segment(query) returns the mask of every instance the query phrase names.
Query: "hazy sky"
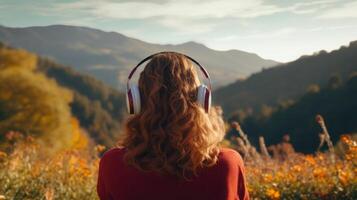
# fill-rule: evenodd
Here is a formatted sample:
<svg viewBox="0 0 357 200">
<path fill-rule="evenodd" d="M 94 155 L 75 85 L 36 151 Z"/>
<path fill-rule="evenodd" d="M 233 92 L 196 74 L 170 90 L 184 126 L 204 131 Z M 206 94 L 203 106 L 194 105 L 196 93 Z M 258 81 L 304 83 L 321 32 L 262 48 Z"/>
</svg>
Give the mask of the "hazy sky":
<svg viewBox="0 0 357 200">
<path fill-rule="evenodd" d="M 115 31 L 149 42 L 166 44 L 170 43 L 175 44 L 190 41 L 196 41 L 202 43 L 211 48 L 219 50 L 237 49 L 256 53 L 262 57 L 284 62 L 293 60 L 305 54 L 310 54 L 322 49 L 331 50 L 347 44 L 353 40 L 357 40 L 357 1 L 345 0 L 304 0 L 300 1 L 294 0 L 178 0 L 101 0 L 81 0 L 77 1 L 71 0 L 0 0 L 0 24 L 5 26 L 20 27 L 59 24 L 65 24 L 87 26 L 109 31 Z"/>
</svg>

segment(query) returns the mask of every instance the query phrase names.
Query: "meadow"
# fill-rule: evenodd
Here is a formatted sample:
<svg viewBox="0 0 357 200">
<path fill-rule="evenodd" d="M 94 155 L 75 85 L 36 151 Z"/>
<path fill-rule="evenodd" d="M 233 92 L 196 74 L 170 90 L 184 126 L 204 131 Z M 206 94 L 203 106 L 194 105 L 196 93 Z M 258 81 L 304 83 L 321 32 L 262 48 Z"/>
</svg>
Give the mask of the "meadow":
<svg viewBox="0 0 357 200">
<path fill-rule="evenodd" d="M 351 135 L 342 135 L 338 144 L 333 146 L 322 152 L 318 151 L 314 154 L 291 153 L 282 157 L 272 157 L 266 150 L 262 142 L 258 152 L 254 146 L 249 144 L 249 140 L 242 130 L 238 127 L 241 135 L 236 138 L 236 142 L 226 140 L 222 142 L 222 146 L 229 146 L 238 150 L 244 156 L 249 193 L 252 199 L 357 199 L 357 193 L 357 144 Z M 89 147 L 76 147 L 47 154 L 41 145 L 31 136 L 25 136 L 17 132 L 10 132 L 5 136 L 9 142 L 5 151 L 0 152 L 0 199 L 19 199 L 23 200 L 38 199 L 50 200 L 57 199 L 98 199 L 96 192 L 96 183 L 98 167 L 100 157 L 108 148 L 100 145 Z"/>
</svg>

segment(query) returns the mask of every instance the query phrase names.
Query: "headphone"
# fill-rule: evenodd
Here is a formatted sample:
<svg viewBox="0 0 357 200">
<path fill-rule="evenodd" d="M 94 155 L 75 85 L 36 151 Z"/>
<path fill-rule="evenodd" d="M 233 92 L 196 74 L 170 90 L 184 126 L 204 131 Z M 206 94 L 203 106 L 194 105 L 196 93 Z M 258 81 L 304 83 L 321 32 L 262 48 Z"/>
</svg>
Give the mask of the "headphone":
<svg viewBox="0 0 357 200">
<path fill-rule="evenodd" d="M 176 53 L 178 52 L 174 52 L 166 51 L 165 52 L 161 52 L 153 54 L 147 57 L 140 62 L 133 68 L 128 77 L 127 84 L 126 102 L 127 106 L 127 110 L 129 114 L 136 114 L 140 113 L 141 109 L 141 105 L 140 92 L 137 84 L 133 84 L 132 86 L 129 86 L 129 82 L 135 72 L 140 65 L 147 61 L 151 59 L 155 56 L 162 53 Z M 208 113 L 211 105 L 211 82 L 210 77 L 206 69 L 195 60 L 192 58 L 184 54 L 180 53 L 177 54 L 179 54 L 190 60 L 197 65 L 200 69 L 205 78 L 208 80 L 208 88 L 206 85 L 202 84 L 198 86 L 197 91 L 198 92 L 197 97 L 197 101 L 204 109 L 206 113 Z"/>
</svg>

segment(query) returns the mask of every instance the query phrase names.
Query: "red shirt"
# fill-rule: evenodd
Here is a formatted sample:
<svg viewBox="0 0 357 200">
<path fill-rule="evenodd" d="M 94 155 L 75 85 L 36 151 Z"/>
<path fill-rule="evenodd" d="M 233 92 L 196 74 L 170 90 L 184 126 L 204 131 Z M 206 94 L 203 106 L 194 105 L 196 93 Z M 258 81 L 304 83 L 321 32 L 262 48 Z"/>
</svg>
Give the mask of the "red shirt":
<svg viewBox="0 0 357 200">
<path fill-rule="evenodd" d="M 249 200 L 248 192 L 246 187 L 243 161 L 240 155 L 234 150 L 226 148 L 222 148 L 218 158 L 218 162 L 212 167 L 201 169 L 196 177 L 190 181 L 180 180 L 172 176 L 164 176 L 154 172 L 143 172 L 133 167 L 126 165 L 123 161 L 124 149 L 115 148 L 105 153 L 100 162 L 97 189 L 98 195 L 101 200 Z"/>
</svg>

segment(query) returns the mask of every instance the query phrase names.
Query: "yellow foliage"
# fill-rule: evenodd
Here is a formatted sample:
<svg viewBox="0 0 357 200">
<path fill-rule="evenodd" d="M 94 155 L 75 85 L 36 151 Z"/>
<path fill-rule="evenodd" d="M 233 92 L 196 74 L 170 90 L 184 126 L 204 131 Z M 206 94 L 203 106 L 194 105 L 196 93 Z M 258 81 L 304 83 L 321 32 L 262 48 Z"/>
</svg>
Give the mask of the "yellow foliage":
<svg viewBox="0 0 357 200">
<path fill-rule="evenodd" d="M 89 141 L 88 137 L 89 136 L 85 135 L 84 130 L 82 130 L 77 119 L 73 117 L 72 117 L 71 121 L 72 125 L 72 132 L 71 147 L 75 149 L 82 149 L 87 148 Z"/>
<path fill-rule="evenodd" d="M 48 78 L 43 74 L 35 71 L 36 67 L 37 57 L 33 54 L 27 52 L 23 50 L 18 50 L 7 48 L 0 48 L 0 109 L 4 118 L 0 122 L 0 134 L 4 134 L 10 131 L 17 131 L 40 138 L 39 143 L 43 144 L 48 147 L 47 152 L 52 152 L 62 148 L 71 146 L 73 129 L 71 121 L 71 109 L 69 105 L 72 100 L 72 93 L 68 90 L 59 86 L 54 80 Z"/>
<path fill-rule="evenodd" d="M 0 48 L 0 70 L 2 70 L 10 68 L 21 68 L 22 70 L 26 70 L 33 71 L 36 67 L 37 62 L 37 58 L 35 54 L 30 53 L 24 50 L 18 50 L 6 48 Z"/>
</svg>

